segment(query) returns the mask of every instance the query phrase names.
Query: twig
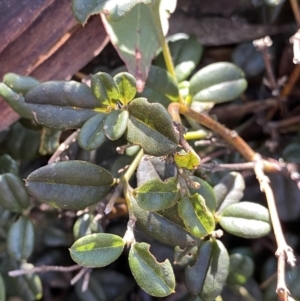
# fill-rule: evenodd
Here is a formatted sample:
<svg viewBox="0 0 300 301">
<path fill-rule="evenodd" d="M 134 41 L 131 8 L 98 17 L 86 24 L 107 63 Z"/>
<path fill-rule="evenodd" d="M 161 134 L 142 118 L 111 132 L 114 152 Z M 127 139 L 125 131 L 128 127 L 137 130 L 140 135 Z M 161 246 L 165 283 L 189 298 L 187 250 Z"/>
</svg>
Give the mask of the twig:
<svg viewBox="0 0 300 301">
<path fill-rule="evenodd" d="M 225 170 L 240 170 L 253 169 L 255 164 L 254 162 L 235 163 L 233 164 L 222 164 L 214 163 L 215 162 L 209 164 L 202 163 L 200 167 L 199 168 L 207 169 L 208 170 L 212 172 L 220 171 Z"/>
<path fill-rule="evenodd" d="M 64 151 L 68 148 L 71 143 L 75 142 L 76 139 L 79 134 L 80 130 L 79 129 L 74 132 L 62 143 L 60 145 L 53 155 L 51 157 L 48 162 L 48 164 L 50 164 L 59 161 L 59 158 L 63 151 Z"/>
<path fill-rule="evenodd" d="M 84 275 L 92 269 L 88 268 L 85 268 L 85 267 L 83 268 L 71 279 L 70 284 L 73 285 L 80 280 L 83 276 Z"/>
<path fill-rule="evenodd" d="M 61 266 L 43 266 L 35 267 L 31 269 L 25 269 L 9 271 L 8 274 L 11 277 L 15 277 L 27 274 L 36 273 L 41 273 L 53 271 L 60 272 L 71 272 L 82 268 L 82 266 L 78 265 L 74 265 L 72 266 L 67 266 L 69 267 Z"/>
<path fill-rule="evenodd" d="M 300 14 L 299 9 L 298 0 L 290 0 L 290 2 L 293 12 L 296 22 L 298 27 L 300 27 Z"/>
<path fill-rule="evenodd" d="M 124 185 L 121 181 L 115 188 L 110 199 L 105 208 L 104 213 L 106 214 L 110 213 L 117 199 L 123 191 Z"/>
<path fill-rule="evenodd" d="M 286 127 L 295 124 L 299 124 L 300 122 L 300 116 L 295 116 L 288 118 L 275 122 L 268 122 L 267 124 L 267 128 L 271 130 L 276 129 L 283 127 Z"/>
<path fill-rule="evenodd" d="M 253 45 L 254 45 L 257 51 L 261 52 L 264 60 L 266 72 L 268 77 L 269 82 L 272 93 L 275 97 L 279 95 L 279 91 L 278 86 L 271 63 L 270 58 L 269 49 L 272 45 L 273 42 L 269 36 L 266 36 L 266 37 L 256 40 L 253 41 Z"/>
<path fill-rule="evenodd" d="M 294 255 L 293 250 L 290 246 L 287 245 L 285 238 L 283 234 L 277 210 L 274 195 L 272 190 L 269 184 L 270 182 L 269 178 L 265 175 L 263 170 L 264 166 L 261 156 L 257 153 L 255 156 L 255 163 L 254 170 L 257 178 L 260 184 L 261 191 L 265 193 L 267 201 L 271 219 L 272 224 L 277 244 L 277 248 L 276 255 L 278 259 L 277 280 L 277 286 L 276 291 L 280 301 L 287 301 L 288 299 L 289 291 L 286 285 L 285 278 L 285 260 L 293 267 L 295 264 L 296 259 Z"/>
<path fill-rule="evenodd" d="M 300 73 L 300 65 L 296 65 L 293 70 L 288 79 L 284 87 L 281 92 L 280 97 L 283 98 L 287 98 L 290 94 L 295 84 L 298 80 Z"/>
<path fill-rule="evenodd" d="M 82 285 L 82 292 L 85 292 L 88 288 L 89 283 L 90 279 L 91 271 L 93 270 L 89 269 L 88 270 L 84 275 L 84 277 Z"/>
</svg>

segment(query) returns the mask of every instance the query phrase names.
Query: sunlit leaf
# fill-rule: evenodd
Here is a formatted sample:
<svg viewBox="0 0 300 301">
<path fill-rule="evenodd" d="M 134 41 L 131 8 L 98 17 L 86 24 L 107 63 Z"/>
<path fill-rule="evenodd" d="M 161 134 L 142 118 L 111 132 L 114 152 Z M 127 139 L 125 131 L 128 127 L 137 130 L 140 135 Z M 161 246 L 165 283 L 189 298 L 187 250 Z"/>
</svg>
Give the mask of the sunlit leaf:
<svg viewBox="0 0 300 301">
<path fill-rule="evenodd" d="M 71 246 L 70 250 L 70 254 L 73 260 L 79 264 L 86 267 L 102 267 L 108 265 L 117 259 L 121 254 L 123 250 L 125 243 L 122 238 L 116 235 L 105 233 L 100 233 L 98 234 L 93 234 L 85 236 L 79 239 Z"/>
<path fill-rule="evenodd" d="M 151 64 L 152 60 L 159 45 L 159 41 L 157 35 L 157 29 L 155 24 L 149 7 L 143 3 L 139 3 L 132 8 L 121 20 L 115 21 L 109 18 L 106 18 L 105 13 L 101 14 L 103 23 L 112 43 L 117 50 L 121 58 L 125 63 L 129 72 L 136 78 L 138 92 L 142 92 Z M 124 2 L 126 3 L 130 2 L 133 3 L 132 0 Z"/>
<path fill-rule="evenodd" d="M 190 195 L 195 195 L 193 194 L 197 193 L 202 196 L 208 209 L 212 212 L 214 212 L 216 208 L 216 197 L 213 189 L 209 184 L 209 183 L 204 180 L 200 178 L 195 176 L 191 176 L 190 178 L 192 181 L 197 183 L 200 184 L 200 187 L 196 189 L 194 188 L 189 187 L 189 191 Z"/>
<path fill-rule="evenodd" d="M 221 62 L 217 63 L 214 63 L 207 66 L 198 71 L 190 80 L 190 93 L 193 101 L 208 102 L 220 103 L 236 99 L 244 92 L 247 87 L 247 82 L 244 77 L 244 74 L 240 68 L 233 64 L 228 62 Z"/>
<path fill-rule="evenodd" d="M 196 194 L 190 197 L 186 195 L 181 198 L 179 202 L 178 209 L 179 216 L 181 217 L 186 227 L 194 236 L 202 238 L 206 236 L 212 232 L 215 228 L 215 223 L 214 218 L 212 214 L 206 206 L 205 201 L 202 196 Z"/>
<path fill-rule="evenodd" d="M 165 297 L 174 292 L 176 282 L 173 270 L 171 264 L 168 259 L 162 263 L 157 262 L 154 256 L 149 252 L 150 245 L 145 243 L 133 243 L 131 247 L 129 254 L 129 265 L 132 273 L 136 281 L 141 288 L 151 296 L 160 297 Z"/>
<path fill-rule="evenodd" d="M 228 206 L 222 213 L 220 220 L 220 224 L 224 230 L 234 235 L 246 238 L 258 238 L 263 236 L 269 233 L 271 229 L 269 212 L 266 208 L 258 204 L 249 202 L 242 202 Z"/>
<path fill-rule="evenodd" d="M 114 80 L 116 83 L 118 87 L 120 95 L 119 96 L 119 100 L 125 105 L 126 105 L 133 99 L 136 94 L 137 89 L 136 88 L 136 79 L 129 73 L 125 72 L 121 72 L 114 76 Z"/>
<path fill-rule="evenodd" d="M 130 115 L 127 131 L 125 133 L 125 138 L 131 143 L 140 145 L 146 154 L 158 156 L 167 155 L 176 149 L 178 142 L 178 138 L 173 127 L 171 116 L 169 114 L 163 106 L 159 104 L 149 104 L 145 98 L 137 98 L 130 103 L 128 108 Z"/>
<path fill-rule="evenodd" d="M 164 209 L 172 206 L 176 203 L 180 196 L 178 183 L 177 178 L 171 178 L 167 180 L 169 181 L 163 182 L 158 179 L 149 180 L 142 185 L 135 189 L 134 193 L 138 204 L 143 210 L 156 211 Z"/>
<path fill-rule="evenodd" d="M 183 168 L 191 170 L 197 168 L 200 164 L 201 160 L 197 154 L 192 148 L 191 150 L 187 152 L 183 151 L 184 152 L 179 152 L 175 153 L 174 158 L 175 162 L 179 168 Z"/>
<path fill-rule="evenodd" d="M 6 73 L 3 78 L 3 82 L 13 90 L 16 92 L 25 96 L 28 91 L 39 84 L 38 80 L 32 77 L 28 76 L 23 76 L 18 74 L 12 73 Z"/>
<path fill-rule="evenodd" d="M 112 76 L 107 73 L 103 72 L 99 72 L 95 74 L 94 74 L 91 79 L 91 88 L 94 95 L 99 101 L 102 104 L 108 106 L 114 107 L 118 100 L 119 100 L 120 96 L 118 87 Z"/>
</svg>

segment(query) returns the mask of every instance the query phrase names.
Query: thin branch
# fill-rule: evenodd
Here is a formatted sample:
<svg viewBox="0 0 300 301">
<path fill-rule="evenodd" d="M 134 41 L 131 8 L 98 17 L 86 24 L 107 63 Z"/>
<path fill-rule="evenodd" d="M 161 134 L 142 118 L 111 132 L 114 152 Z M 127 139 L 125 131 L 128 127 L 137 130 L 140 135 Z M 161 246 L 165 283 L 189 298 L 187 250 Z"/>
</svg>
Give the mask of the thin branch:
<svg viewBox="0 0 300 301">
<path fill-rule="evenodd" d="M 300 27 L 300 14 L 299 9 L 298 0 L 290 0 L 290 2 L 293 12 L 296 22 L 298 27 Z"/>
<path fill-rule="evenodd" d="M 43 266 L 35 267 L 31 269 L 25 269 L 9 271 L 8 274 L 11 277 L 15 277 L 27 274 L 37 273 L 41 273 L 53 271 L 60 272 L 71 272 L 82 268 L 82 266 L 78 265 L 74 265 L 72 266 L 67 266 L 69 267 L 61 266 Z"/>
<path fill-rule="evenodd" d="M 220 171 L 225 170 L 242 170 L 253 169 L 255 164 L 254 162 L 246 162 L 242 163 L 226 164 L 209 163 L 205 164 L 202 163 L 200 167 L 199 168 L 207 169 L 208 170 L 212 172 Z"/>
<path fill-rule="evenodd" d="M 74 132 L 62 143 L 60 145 L 55 152 L 51 157 L 48 162 L 48 164 L 50 164 L 59 161 L 59 158 L 63 151 L 65 151 L 69 146 L 71 144 L 76 141 L 77 138 L 79 134 L 80 130 L 79 129 Z"/>
<path fill-rule="evenodd" d="M 91 270 L 92 269 L 84 267 L 71 279 L 70 284 L 73 285 L 81 279 L 85 274 Z"/>
<path fill-rule="evenodd" d="M 199 113 L 194 111 L 185 105 L 178 103 L 171 103 L 168 108 L 168 111 L 172 117 L 174 121 L 181 122 L 180 115 L 178 114 L 182 114 L 195 120 L 204 126 L 208 128 L 222 137 L 225 141 L 231 145 L 248 161 L 254 161 L 255 155 L 256 154 L 252 148 L 238 135 L 236 131 L 232 131 L 211 118 L 207 115 L 203 113 Z M 271 162 L 263 159 L 265 173 L 266 172 L 274 172 L 283 171 L 286 166 L 282 164 L 275 160 Z"/>
<path fill-rule="evenodd" d="M 296 259 L 294 255 L 293 250 L 290 246 L 287 245 L 281 226 L 278 214 L 274 196 L 273 192 L 270 186 L 270 182 L 269 178 L 265 175 L 263 170 L 264 166 L 261 156 L 258 154 L 256 154 L 255 159 L 255 164 L 254 169 L 257 179 L 260 184 L 261 191 L 265 193 L 268 205 L 269 210 L 274 233 L 277 244 L 277 248 L 276 255 L 278 259 L 277 280 L 277 286 L 276 290 L 278 297 L 280 301 L 288 301 L 289 291 L 286 285 L 285 278 L 285 261 L 287 261 L 292 267 L 295 266 Z"/>
</svg>

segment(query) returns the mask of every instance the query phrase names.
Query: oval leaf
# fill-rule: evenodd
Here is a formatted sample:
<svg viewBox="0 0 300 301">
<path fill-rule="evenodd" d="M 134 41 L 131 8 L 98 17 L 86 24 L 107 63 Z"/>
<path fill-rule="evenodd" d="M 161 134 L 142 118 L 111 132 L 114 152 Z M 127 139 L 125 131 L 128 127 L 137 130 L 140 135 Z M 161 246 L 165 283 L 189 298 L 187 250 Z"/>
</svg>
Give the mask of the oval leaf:
<svg viewBox="0 0 300 301">
<path fill-rule="evenodd" d="M 13 73 L 8 73 L 4 75 L 3 80 L 4 83 L 16 92 L 25 96 L 28 91 L 39 84 L 38 80 L 32 77 L 28 76 L 24 76 Z"/>
<path fill-rule="evenodd" d="M 173 78 L 166 70 L 156 66 L 151 66 L 145 86 L 143 92 L 139 93 L 139 96 L 147 98 L 149 102 L 154 103 L 152 102 L 157 102 L 167 107 L 171 101 L 176 101 L 179 95 L 179 91 L 176 83 Z"/>
<path fill-rule="evenodd" d="M 30 203 L 28 194 L 25 188 L 24 182 L 20 178 L 15 175 L 11 173 L 6 173 L 1 175 L 0 176 L 0 205 L 9 210 L 13 212 L 21 213 L 20 212 L 28 207 Z"/>
<path fill-rule="evenodd" d="M 163 243 L 165 243 L 174 247 L 179 246 L 183 248 L 187 246 L 195 245 L 198 239 L 194 237 L 181 226 L 171 221 L 157 213 L 143 210 L 137 203 L 135 199 L 131 195 L 130 200 L 133 208 L 134 214 L 137 219 L 137 226 L 145 232 L 145 233 Z"/>
<path fill-rule="evenodd" d="M 187 152 L 183 151 L 184 152 L 177 152 L 174 156 L 175 163 L 176 163 L 179 168 L 183 168 L 191 170 L 196 168 L 200 165 L 201 161 L 201 160 L 197 154 L 193 149 L 192 149 Z"/>
<path fill-rule="evenodd" d="M 78 82 L 72 81 L 67 82 L 63 81 L 50 81 L 38 85 L 29 91 L 26 95 L 25 100 L 29 107 L 33 112 L 36 120 L 40 124 L 53 129 L 62 130 L 80 128 L 86 120 L 95 115 L 97 111 L 101 110 L 99 101 L 94 97 L 90 88 L 86 85 Z"/>
<path fill-rule="evenodd" d="M 125 63 L 129 73 L 131 73 L 136 79 L 138 92 L 142 92 L 154 55 L 160 44 L 157 35 L 157 30 L 151 10 L 148 6 L 142 3 L 136 3 L 139 2 L 146 1 L 150 3 L 150 0 L 127 0 L 123 1 L 126 6 L 129 2 L 137 4 L 132 6 L 129 12 L 120 20 L 116 22 L 111 21 L 106 15 L 105 13 L 101 14 L 103 24 L 104 24 L 106 31 L 110 38 L 110 40 L 118 52 L 119 55 Z M 114 1 L 112 2 L 116 3 L 118 2 Z"/>
<path fill-rule="evenodd" d="M 17 162 L 10 156 L 6 154 L 1 156 L 0 157 L 0 174 L 9 173 L 11 173 L 17 176 L 19 173 L 19 167 Z"/>
<path fill-rule="evenodd" d="M 128 111 L 124 110 L 115 110 L 111 112 L 110 112 L 106 118 L 105 119 L 103 128 L 104 130 L 105 135 L 111 140 L 116 140 L 120 138 L 124 133 L 127 127 L 128 123 L 129 115 Z"/>
<path fill-rule="evenodd" d="M 263 236 L 269 233 L 271 229 L 270 222 L 270 218 L 268 210 L 264 207 L 258 204 L 253 203 L 249 202 L 240 202 L 242 203 L 233 204 L 227 207 L 223 212 L 220 218 L 220 224 L 224 230 L 234 235 L 246 238 L 258 238 Z"/>
<path fill-rule="evenodd" d="M 127 105 L 134 97 L 135 96 L 137 91 L 136 86 L 136 79 L 130 74 L 126 72 L 121 72 L 114 76 L 114 80 L 116 83 L 118 87 L 120 95 L 119 96 L 119 100 L 124 104 L 122 105 Z"/>
<path fill-rule="evenodd" d="M 191 176 L 190 178 L 192 181 L 197 183 L 201 185 L 200 186 L 198 189 L 196 189 L 189 187 L 189 194 L 191 195 L 195 195 L 193 194 L 197 193 L 202 196 L 208 209 L 212 212 L 214 212 L 216 208 L 216 197 L 213 189 L 208 182 L 200 178 L 195 176 Z"/>
<path fill-rule="evenodd" d="M 14 91 L 4 83 L 0 83 L 0 95 L 12 108 L 17 113 L 24 118 L 31 119 L 35 118 L 34 117 L 34 116 L 29 105 L 25 103 L 25 98 L 21 95 Z"/>
<path fill-rule="evenodd" d="M 228 274 L 229 266 L 229 257 L 227 251 L 222 242 L 214 239 L 210 239 L 212 240 L 207 241 L 200 245 L 197 258 L 195 264 L 192 266 L 187 266 L 185 270 L 185 279 L 187 287 L 193 294 L 198 294 L 203 301 L 208 301 L 213 300 L 219 295 L 220 295 L 225 285 Z"/>
<path fill-rule="evenodd" d="M 190 93 L 193 101 L 208 102 L 220 103 L 236 99 L 238 97 L 244 92 L 247 87 L 247 82 L 244 78 L 244 74 L 240 68 L 235 65 L 231 63 L 225 62 L 219 62 L 207 66 L 198 71 L 190 80 Z"/>
<path fill-rule="evenodd" d="M 215 223 L 214 218 L 212 214 L 206 206 L 205 201 L 201 195 L 195 193 L 192 197 L 184 196 L 180 199 L 178 207 L 178 211 L 179 215 L 182 219 L 186 227 L 194 236 L 202 238 L 206 236 L 212 232 L 215 228 Z"/>
<path fill-rule="evenodd" d="M 101 102 L 99 103 L 113 107 L 114 107 L 120 97 L 120 95 L 118 87 L 111 75 L 108 74 L 103 72 L 99 72 L 95 74 L 94 74 L 91 79 L 91 86 L 94 96 Z"/>
<path fill-rule="evenodd" d="M 78 210 L 83 209 L 102 200 L 109 191 L 113 182 L 113 177 L 108 171 L 94 164 L 82 161 L 65 161 L 51 164 L 38 169 L 29 175 L 26 181 L 29 193 L 35 198 L 41 202 L 44 202 L 57 208 L 72 210 Z"/>
<path fill-rule="evenodd" d="M 244 194 L 243 193 L 245 188 L 245 184 L 244 179 L 240 173 L 235 172 L 231 172 L 221 179 L 219 183 L 214 187 L 214 192 L 216 196 L 217 206 L 217 214 L 221 214 L 228 206 L 232 204 L 237 203 L 241 200 Z"/>
<path fill-rule="evenodd" d="M 104 120 L 107 115 L 105 114 L 97 113 L 97 114 L 86 121 L 80 131 L 78 138 L 78 142 L 81 147 L 86 150 L 91 151 L 89 150 L 94 150 L 101 146 L 104 141 L 105 141 L 105 137 L 103 128 L 104 124 Z"/>
<path fill-rule="evenodd" d="M 156 211 L 171 207 L 176 203 L 180 196 L 179 188 L 177 184 L 178 182 L 177 178 L 169 178 L 167 182 L 163 182 L 159 179 L 154 179 L 146 182 L 142 185 L 135 189 L 134 193 L 138 204 L 143 210 L 152 211 Z"/>
<path fill-rule="evenodd" d="M 108 265 L 117 259 L 121 254 L 123 250 L 125 243 L 122 238 L 116 235 L 105 233 L 101 233 L 97 234 L 93 234 L 85 236 L 79 239 L 71 246 L 70 250 L 70 254 L 73 260 L 82 266 L 94 268 L 98 267 L 102 267 Z"/>
<path fill-rule="evenodd" d="M 17 221 L 13 223 L 9 230 L 7 244 L 8 251 L 11 257 L 17 260 L 26 260 L 31 254 L 33 250 L 34 244 L 34 228 L 32 223 L 30 219 L 22 216 Z"/>
<path fill-rule="evenodd" d="M 131 143 L 140 145 L 146 154 L 157 156 L 161 156 L 166 155 L 175 150 L 178 144 L 178 138 L 174 130 L 171 117 L 163 106 L 159 104 L 149 104 L 145 98 L 137 98 L 130 103 L 128 109 L 129 109 L 130 117 L 128 123 L 127 131 L 125 133 L 125 138 Z"/>
<path fill-rule="evenodd" d="M 130 250 L 129 255 L 129 265 L 132 273 L 136 281 L 141 288 L 147 293 L 152 296 L 159 297 L 165 297 L 174 292 L 176 282 L 173 270 L 170 261 L 166 260 L 162 263 L 157 262 L 154 256 L 149 252 L 150 245 L 145 243 L 133 243 Z"/>
<path fill-rule="evenodd" d="M 246 283 L 248 279 L 252 276 L 254 269 L 254 263 L 252 259 L 248 256 L 241 254 L 238 253 L 230 255 L 230 263 L 229 274 L 227 279 L 227 283 L 231 285 L 242 285 Z"/>
</svg>

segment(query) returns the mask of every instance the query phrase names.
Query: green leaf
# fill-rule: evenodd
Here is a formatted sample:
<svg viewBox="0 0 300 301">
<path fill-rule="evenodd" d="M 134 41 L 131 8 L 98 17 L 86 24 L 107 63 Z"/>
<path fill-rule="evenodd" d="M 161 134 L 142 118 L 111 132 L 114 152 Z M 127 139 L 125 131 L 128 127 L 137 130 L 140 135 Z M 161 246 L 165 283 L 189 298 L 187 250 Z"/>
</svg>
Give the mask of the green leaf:
<svg viewBox="0 0 300 301">
<path fill-rule="evenodd" d="M 191 36 L 182 33 L 178 33 L 171 36 L 167 38 L 168 43 L 175 68 L 176 77 L 178 82 L 181 82 L 187 78 L 196 67 L 200 60 L 203 53 L 203 49 L 202 45 L 200 45 L 195 36 Z M 165 63 L 162 52 L 161 52 L 157 58 L 156 57 L 155 63 L 162 67 L 166 68 Z"/>
<path fill-rule="evenodd" d="M 108 19 L 102 14 L 102 20 L 112 43 L 118 52 L 121 58 L 125 63 L 129 72 L 136 78 L 138 92 L 142 92 L 151 64 L 152 60 L 159 45 L 159 41 L 157 35 L 157 31 L 150 8 L 146 5 L 142 3 L 139 3 L 132 8 L 121 20 L 114 22 L 112 20 Z M 138 1 L 134 1 L 136 5 Z"/>
<path fill-rule="evenodd" d="M 222 213 L 228 206 L 232 204 L 237 203 L 241 200 L 244 194 L 245 184 L 244 180 L 241 174 L 237 172 L 231 172 L 221 179 L 219 183 L 214 187 L 214 192 L 216 196 L 217 206 L 217 214 L 222 214 Z"/>
<path fill-rule="evenodd" d="M 69 210 L 78 210 L 83 209 L 102 200 L 110 190 L 113 183 L 113 177 L 107 170 L 94 164 L 82 161 L 65 161 L 51 164 L 38 169 L 31 173 L 26 180 L 28 190 L 31 196 L 54 207 Z"/>
<path fill-rule="evenodd" d="M 137 98 L 130 103 L 128 108 L 130 115 L 127 130 L 125 133 L 125 138 L 131 143 L 140 145 L 144 150 L 145 154 L 160 156 L 166 155 L 172 152 L 176 149 L 178 142 L 178 138 L 173 127 L 171 116 L 169 114 L 163 106 L 159 104 L 149 104 L 145 98 Z"/>
<path fill-rule="evenodd" d="M 134 214 L 137 219 L 136 225 L 147 234 L 152 237 L 163 243 L 170 245 L 174 247 L 179 246 L 183 248 L 187 246 L 195 245 L 198 240 L 197 238 L 193 236 L 181 226 L 171 221 L 159 214 L 154 212 L 145 211 L 139 206 L 134 198 L 130 195 L 130 200 L 133 208 Z"/>
<path fill-rule="evenodd" d="M 220 295 L 225 285 L 228 274 L 229 268 L 229 257 L 226 249 L 220 240 L 211 239 L 206 241 L 200 245 L 198 252 L 197 260 L 193 266 L 187 266 L 185 270 L 185 280 L 188 290 L 194 294 L 198 294 L 202 301 L 210 301 L 215 299 L 219 295 Z"/>
<path fill-rule="evenodd" d="M 189 188 L 189 194 L 191 195 L 195 195 L 193 194 L 197 193 L 202 196 L 208 209 L 212 212 L 214 212 L 216 208 L 216 197 L 213 189 L 209 184 L 209 183 L 204 180 L 200 178 L 195 176 L 191 176 L 190 178 L 192 181 L 197 183 L 201 185 L 200 186 L 198 189 L 194 189 L 190 187 Z"/>
<path fill-rule="evenodd" d="M 238 253 L 230 255 L 230 263 L 229 274 L 227 279 L 227 283 L 231 285 L 242 285 L 246 283 L 248 279 L 252 276 L 254 269 L 254 263 L 252 259 L 248 256 L 241 254 Z"/>
<path fill-rule="evenodd" d="M 25 103 L 25 98 L 21 95 L 14 91 L 4 83 L 0 83 L 0 95 L 12 108 L 15 111 L 21 116 L 28 119 L 32 119 L 35 117 L 34 116 L 29 105 Z"/>
<path fill-rule="evenodd" d="M 7 173 L 0 175 L 0 205 L 5 208 L 13 212 L 19 213 L 23 211 L 22 210 L 27 208 L 30 204 L 29 200 L 29 196 L 25 188 L 24 182 L 20 178 L 15 175 L 11 173 Z"/>
<path fill-rule="evenodd" d="M 198 71 L 190 80 L 190 93 L 193 101 L 208 102 L 220 103 L 236 99 L 244 92 L 247 87 L 247 82 L 244 77 L 242 70 L 235 65 L 231 63 L 225 62 L 221 62 L 217 63 L 214 63 L 207 66 Z"/>
<path fill-rule="evenodd" d="M 73 260 L 82 266 L 94 268 L 99 267 L 107 266 L 118 258 L 121 254 L 123 250 L 125 243 L 122 238 L 116 235 L 105 233 L 100 233 L 98 234 L 93 234 L 85 236 L 79 239 L 71 246 L 70 250 L 70 254 Z"/>
<path fill-rule="evenodd" d="M 103 12 L 109 20 L 116 21 L 122 19 L 136 4 L 142 2 L 146 4 L 151 3 L 151 0 L 123 0 L 120 2 L 113 0 L 73 0 L 72 4 L 72 8 L 75 19 L 83 25 L 85 25 L 88 19 L 91 15 L 98 14 Z"/>
<path fill-rule="evenodd" d="M 270 218 L 268 210 L 264 207 L 258 204 L 253 203 L 249 202 L 240 202 L 242 203 L 233 204 L 227 207 L 223 212 L 220 218 L 220 224 L 224 230 L 234 235 L 246 238 L 258 238 L 263 236 L 269 233 L 271 229 L 270 222 Z"/>
<path fill-rule="evenodd" d="M 136 189 L 134 191 L 138 205 L 144 210 L 151 211 L 156 211 L 171 207 L 176 203 L 180 196 L 177 178 L 173 177 L 174 178 L 170 178 L 165 182 L 163 182 L 159 179 L 155 179 L 147 181 Z"/>
<path fill-rule="evenodd" d="M 285 161 L 287 162 L 300 163 L 300 144 L 298 143 L 291 143 L 286 147 L 284 149 L 282 155 Z"/>
<path fill-rule="evenodd" d="M 16 92 L 25 96 L 28 91 L 39 84 L 40 82 L 36 79 L 32 77 L 28 76 L 24 76 L 13 73 L 8 73 L 4 75 L 3 82 L 13 90 Z"/>
<path fill-rule="evenodd" d="M 197 255 L 199 246 L 193 246 L 182 249 L 178 246 L 177 245 L 174 249 L 174 265 L 182 267 L 186 267 L 188 265 L 193 265 L 195 264 L 195 260 Z"/>
<path fill-rule="evenodd" d="M 129 265 L 132 273 L 138 285 L 147 293 L 152 296 L 157 297 L 164 297 L 169 295 L 174 292 L 176 282 L 173 270 L 171 264 L 168 259 L 161 263 L 157 262 L 154 256 L 149 252 L 150 245 L 145 243 L 133 243 L 130 250 L 129 255 Z"/>
<path fill-rule="evenodd" d="M 51 81 L 40 84 L 32 89 L 27 93 L 25 98 L 26 102 L 33 113 L 38 123 L 42 125 L 53 129 L 62 130 L 80 128 L 86 120 L 93 116 L 102 109 L 98 100 L 94 97 L 90 88 L 86 85 L 78 82 L 72 81 L 67 82 L 63 81 Z"/>
<path fill-rule="evenodd" d="M 192 149 L 187 152 L 184 151 L 175 153 L 174 158 L 175 162 L 179 168 L 183 168 L 187 169 L 192 170 L 198 167 L 199 166 L 201 161 L 199 157 L 196 152 Z"/>
<path fill-rule="evenodd" d="M 212 214 L 206 206 L 205 201 L 201 195 L 197 194 L 192 195 L 194 196 L 189 197 L 185 195 L 180 199 L 178 207 L 178 211 L 179 215 L 182 219 L 186 227 L 194 236 L 202 238 L 206 236 L 212 232 L 215 228 L 215 223 L 214 218 Z"/>
<path fill-rule="evenodd" d="M 0 272 L 0 301 L 5 301 L 6 299 L 6 293 L 5 284 L 2 276 Z"/>
<path fill-rule="evenodd" d="M 78 142 L 80 146 L 84 149 L 89 151 L 92 150 L 96 149 L 102 145 L 103 142 L 104 144 L 105 138 L 104 130 L 103 128 L 104 124 L 104 120 L 107 115 L 108 114 L 98 113 L 97 114 L 86 121 L 81 129 L 81 130 L 78 137 Z"/>
<path fill-rule="evenodd" d="M 61 134 L 61 131 L 57 131 L 52 129 L 46 128 L 48 127 L 43 127 L 42 131 L 41 140 L 39 148 L 39 153 L 42 155 L 53 154 L 59 146 L 59 142 Z"/>
<path fill-rule="evenodd" d="M 137 95 L 141 97 L 145 97 L 148 101 L 152 103 L 157 102 L 167 107 L 172 101 L 178 100 L 179 95 L 179 91 L 176 83 L 170 74 L 166 70 L 156 66 L 151 66 L 145 86 L 143 91 Z"/>
<path fill-rule="evenodd" d="M 104 125 L 103 127 L 105 135 L 111 140 L 116 140 L 120 138 L 124 133 L 127 127 L 129 118 L 129 115 L 128 111 L 124 110 L 114 110 L 108 114 L 104 121 Z"/>
<path fill-rule="evenodd" d="M 34 244 L 34 229 L 33 225 L 31 221 L 28 217 L 21 216 L 16 222 L 14 222 L 10 228 L 8 235 L 7 246 L 8 251 L 11 257 L 17 260 L 26 260 L 31 254 L 33 250 Z"/>
<path fill-rule="evenodd" d="M 12 173 L 17 176 L 19 173 L 19 168 L 18 163 L 7 154 L 0 156 L 0 174 L 8 173 Z"/>
<path fill-rule="evenodd" d="M 127 105 L 134 97 L 136 94 L 137 89 L 136 88 L 136 79 L 130 74 L 126 72 L 121 72 L 114 76 L 114 80 L 116 83 L 118 87 L 120 95 L 119 96 L 119 100 L 124 104 L 122 105 Z"/>
<path fill-rule="evenodd" d="M 99 73 L 94 74 L 91 79 L 91 88 L 94 95 L 99 101 L 102 104 L 114 108 L 120 97 L 120 95 L 119 90 L 117 85 L 112 76 L 106 73 L 102 72 L 97 72 Z"/>
</svg>

